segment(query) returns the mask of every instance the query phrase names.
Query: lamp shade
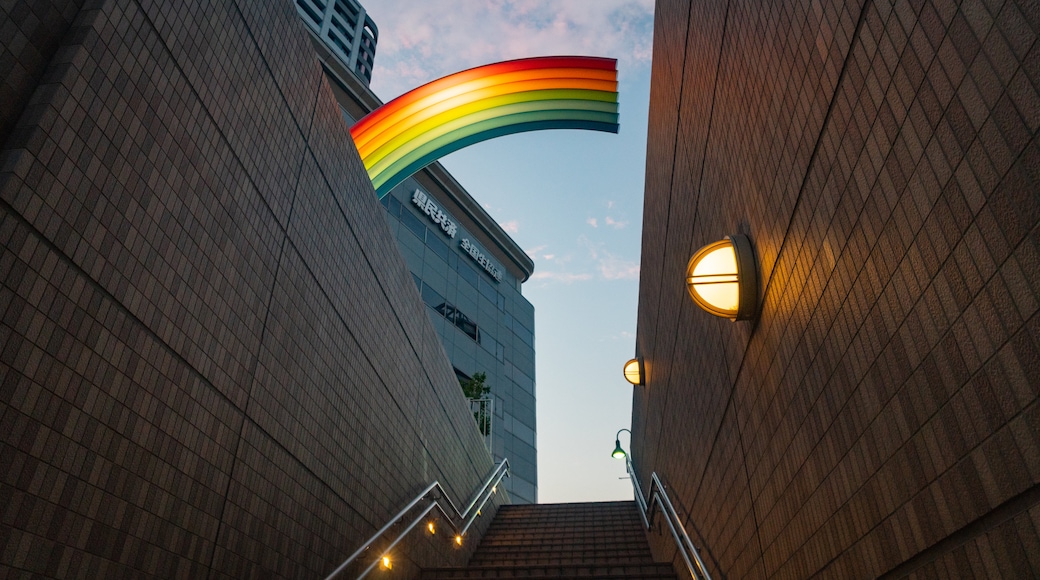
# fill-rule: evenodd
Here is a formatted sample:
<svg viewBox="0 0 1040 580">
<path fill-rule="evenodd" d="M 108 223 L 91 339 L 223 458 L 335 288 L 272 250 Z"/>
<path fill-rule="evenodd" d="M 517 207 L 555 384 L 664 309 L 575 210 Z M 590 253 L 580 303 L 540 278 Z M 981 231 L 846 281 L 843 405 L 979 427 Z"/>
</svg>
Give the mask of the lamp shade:
<svg viewBox="0 0 1040 580">
<path fill-rule="evenodd" d="M 615 449 L 612 453 L 612 457 L 618 459 L 622 459 L 627 456 L 626 452 L 621 447 L 619 439 L 616 439 L 616 445 Z"/>
<path fill-rule="evenodd" d="M 645 385 L 644 368 L 642 357 L 636 357 L 626 362 L 624 366 L 624 376 L 627 381 L 634 385 Z"/>
<path fill-rule="evenodd" d="M 757 270 L 753 250 L 747 236 L 736 234 L 705 246 L 698 250 L 689 261 L 686 274 L 687 288 L 694 302 L 709 313 L 734 320 L 751 320 L 757 312 L 758 293 Z"/>
</svg>

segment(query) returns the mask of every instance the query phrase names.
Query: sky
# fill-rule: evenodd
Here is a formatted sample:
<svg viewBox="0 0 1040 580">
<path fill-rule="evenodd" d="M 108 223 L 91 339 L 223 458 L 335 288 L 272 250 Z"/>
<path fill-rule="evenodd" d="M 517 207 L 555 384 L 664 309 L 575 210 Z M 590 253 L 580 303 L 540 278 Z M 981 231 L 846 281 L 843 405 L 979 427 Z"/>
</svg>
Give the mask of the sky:
<svg viewBox="0 0 1040 580">
<path fill-rule="evenodd" d="M 385 102 L 427 82 L 461 70 L 503 60 L 545 55 L 581 55 L 617 58 L 619 63 L 620 134 L 586 131 L 539 131 L 498 138 L 474 145 L 441 159 L 442 164 L 535 261 L 535 272 L 522 292 L 535 308 L 537 426 L 539 503 L 626 500 L 634 496 L 622 462 L 611 457 L 616 432 L 631 425 L 632 387 L 623 379 L 622 366 L 634 355 L 654 0 L 361 0 L 379 30 L 371 88 Z M 620 434 L 623 447 L 630 449 L 628 433 Z"/>
</svg>

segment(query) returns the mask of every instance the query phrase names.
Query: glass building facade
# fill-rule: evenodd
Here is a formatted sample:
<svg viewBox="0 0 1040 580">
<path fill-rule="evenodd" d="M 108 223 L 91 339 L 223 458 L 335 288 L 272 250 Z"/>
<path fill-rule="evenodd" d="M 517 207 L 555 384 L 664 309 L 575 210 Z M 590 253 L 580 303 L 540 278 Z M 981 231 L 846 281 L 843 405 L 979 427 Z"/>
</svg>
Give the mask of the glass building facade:
<svg viewBox="0 0 1040 580">
<path fill-rule="evenodd" d="M 501 264 L 499 260 L 433 196 L 411 177 L 382 199 L 390 224 L 433 324 L 460 379 L 468 378 L 479 372 L 485 372 L 494 405 L 491 440 L 495 459 L 508 458 L 513 469 L 507 486 L 515 503 L 535 503 L 537 498 L 534 330 L 534 308 L 521 294 L 522 281 Z"/>
</svg>

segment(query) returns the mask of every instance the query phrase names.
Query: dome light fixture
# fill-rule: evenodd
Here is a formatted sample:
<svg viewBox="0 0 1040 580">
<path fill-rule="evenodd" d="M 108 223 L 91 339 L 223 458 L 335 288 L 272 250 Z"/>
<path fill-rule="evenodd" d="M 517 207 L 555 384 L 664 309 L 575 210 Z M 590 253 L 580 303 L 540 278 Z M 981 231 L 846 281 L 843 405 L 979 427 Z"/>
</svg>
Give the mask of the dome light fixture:
<svg viewBox="0 0 1040 580">
<path fill-rule="evenodd" d="M 625 363 L 623 372 L 626 380 L 633 385 L 641 386 L 645 384 L 644 362 L 642 357 L 635 357 Z"/>
<path fill-rule="evenodd" d="M 754 253 L 750 240 L 744 234 L 735 234 L 705 246 L 698 250 L 689 261 L 686 274 L 687 289 L 695 303 L 704 310 L 714 315 L 735 320 L 751 320 L 755 318 L 758 308 L 758 277 Z"/>
</svg>

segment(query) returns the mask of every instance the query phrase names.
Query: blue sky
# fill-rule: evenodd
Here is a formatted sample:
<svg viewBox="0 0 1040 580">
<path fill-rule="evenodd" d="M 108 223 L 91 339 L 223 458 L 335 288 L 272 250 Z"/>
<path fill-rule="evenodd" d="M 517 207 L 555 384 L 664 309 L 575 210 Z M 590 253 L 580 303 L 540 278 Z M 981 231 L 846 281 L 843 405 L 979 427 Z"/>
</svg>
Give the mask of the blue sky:
<svg viewBox="0 0 1040 580">
<path fill-rule="evenodd" d="M 539 476 L 539 499 L 542 503 L 631 499 L 632 489 L 621 462 L 610 457 L 616 431 L 630 425 L 632 389 L 622 378 L 621 367 L 634 353 L 654 0 L 362 0 L 380 30 L 371 88 L 385 101 L 446 74 L 500 60 L 547 55 L 587 55 L 619 59 L 620 134 L 576 131 L 544 131 L 504 137 L 472 146 L 440 160 L 535 261 L 535 274 L 522 291 L 535 307 Z M 628 449 L 628 434 L 622 434 L 622 444 Z"/>
</svg>

